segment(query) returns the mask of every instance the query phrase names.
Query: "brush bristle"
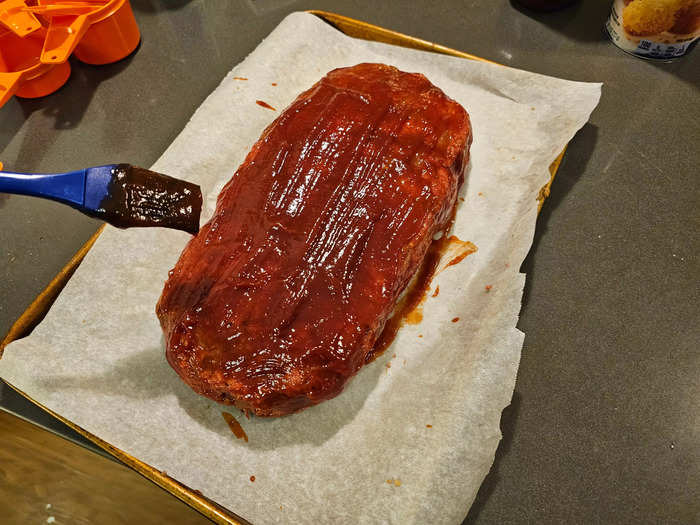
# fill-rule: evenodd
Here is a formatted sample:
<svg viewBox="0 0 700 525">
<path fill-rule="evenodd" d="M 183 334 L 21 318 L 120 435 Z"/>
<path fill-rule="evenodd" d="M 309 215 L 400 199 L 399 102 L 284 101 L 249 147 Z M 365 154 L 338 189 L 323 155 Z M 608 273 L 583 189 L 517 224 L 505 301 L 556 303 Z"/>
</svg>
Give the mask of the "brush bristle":
<svg viewBox="0 0 700 525">
<path fill-rule="evenodd" d="M 114 169 L 107 196 L 100 204 L 100 208 L 104 213 L 103 219 L 113 225 L 121 228 L 136 227 L 163 227 L 181 230 L 194 234 L 198 233 L 202 201 L 201 189 L 197 185 L 148 170 L 126 164 L 120 164 Z"/>
</svg>

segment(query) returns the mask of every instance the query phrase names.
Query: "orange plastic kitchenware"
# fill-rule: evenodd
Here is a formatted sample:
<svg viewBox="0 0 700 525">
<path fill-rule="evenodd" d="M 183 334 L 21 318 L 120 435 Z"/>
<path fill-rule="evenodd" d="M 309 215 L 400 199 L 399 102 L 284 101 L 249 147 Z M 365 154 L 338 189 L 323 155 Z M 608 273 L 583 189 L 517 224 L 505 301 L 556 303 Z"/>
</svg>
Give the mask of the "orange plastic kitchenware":
<svg viewBox="0 0 700 525">
<path fill-rule="evenodd" d="M 75 56 L 83 62 L 97 65 L 115 62 L 124 58 L 134 51 L 140 42 L 140 33 L 129 0 L 113 0 L 108 3 L 104 9 L 95 14 L 90 28 L 75 50 Z"/>
<path fill-rule="evenodd" d="M 65 61 L 72 52 L 82 62 L 96 65 L 108 64 L 123 59 L 136 49 L 140 40 L 140 33 L 131 8 L 129 0 L 80 0 L 61 2 L 54 0 L 39 0 L 38 5 L 25 8 L 27 11 L 37 14 L 49 20 L 48 34 L 40 60 L 45 63 L 59 63 Z"/>
<path fill-rule="evenodd" d="M 95 65 L 107 64 L 123 59 L 135 50 L 140 41 L 140 33 L 128 0 L 0 0 L 0 107 L 14 94 L 23 97 L 41 97 L 55 91 L 65 83 L 70 74 L 70 67 L 67 61 L 72 52 L 81 61 Z"/>
<path fill-rule="evenodd" d="M 40 22 L 30 13 L 25 11 L 26 4 L 24 0 L 5 0 L 0 2 L 0 24 L 4 25 L 8 29 L 17 35 L 21 37 L 39 29 L 41 26 Z"/>
<path fill-rule="evenodd" d="M 70 66 L 68 62 L 54 65 L 41 63 L 40 56 L 44 42 L 46 30 L 42 27 L 24 37 L 19 36 L 12 32 L 0 27 L 0 107 L 14 94 L 20 97 L 31 98 L 45 96 L 59 89 L 67 80 L 70 75 Z"/>
</svg>

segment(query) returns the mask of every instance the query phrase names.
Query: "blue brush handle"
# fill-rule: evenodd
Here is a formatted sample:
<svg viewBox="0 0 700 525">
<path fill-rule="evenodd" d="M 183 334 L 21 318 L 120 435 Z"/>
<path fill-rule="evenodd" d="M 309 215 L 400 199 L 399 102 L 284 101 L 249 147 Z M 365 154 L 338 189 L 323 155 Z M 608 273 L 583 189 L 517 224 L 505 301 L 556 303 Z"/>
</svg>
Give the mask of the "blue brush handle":
<svg viewBox="0 0 700 525">
<path fill-rule="evenodd" d="M 48 174 L 15 173 L 11 172 L 0 171 L 0 192 L 40 197 L 57 201 L 79 208 L 94 210 L 108 193 L 108 186 L 112 176 L 113 170 L 118 165 L 112 164 L 64 173 Z"/>
<path fill-rule="evenodd" d="M 84 201 L 86 169 L 71 172 L 56 174 L 35 174 L 0 172 L 0 192 L 33 196 L 56 200 L 74 206 L 82 206 Z"/>
</svg>

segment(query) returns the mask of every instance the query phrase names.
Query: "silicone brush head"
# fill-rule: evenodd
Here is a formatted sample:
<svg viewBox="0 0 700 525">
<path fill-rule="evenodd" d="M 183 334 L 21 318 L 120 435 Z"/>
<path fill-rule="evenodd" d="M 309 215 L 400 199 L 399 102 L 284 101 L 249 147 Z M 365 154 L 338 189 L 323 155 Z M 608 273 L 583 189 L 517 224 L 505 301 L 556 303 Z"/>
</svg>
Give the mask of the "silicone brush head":
<svg viewBox="0 0 700 525">
<path fill-rule="evenodd" d="M 120 164 L 86 169 L 85 196 L 85 206 L 88 214 L 120 228 L 139 227 L 163 227 L 181 230 L 193 234 L 198 233 L 202 202 L 202 194 L 198 185 L 128 164 Z"/>
</svg>

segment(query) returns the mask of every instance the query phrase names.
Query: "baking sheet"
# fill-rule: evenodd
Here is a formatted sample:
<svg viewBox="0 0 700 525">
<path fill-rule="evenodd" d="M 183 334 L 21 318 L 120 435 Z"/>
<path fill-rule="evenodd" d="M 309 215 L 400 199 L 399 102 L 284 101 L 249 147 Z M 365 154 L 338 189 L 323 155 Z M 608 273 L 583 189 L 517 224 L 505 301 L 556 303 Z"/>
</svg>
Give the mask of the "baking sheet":
<svg viewBox="0 0 700 525">
<path fill-rule="evenodd" d="M 480 251 L 441 273 L 434 282 L 442 292 L 425 303 L 423 323 L 405 326 L 385 354 L 358 374 L 340 397 L 296 415 L 275 420 L 246 419 L 234 411 L 250 441 L 236 440 L 221 416 L 222 407 L 191 392 L 168 367 L 154 307 L 165 278 L 187 240 L 187 234 L 164 230 L 104 231 L 43 322 L 27 338 L 8 345 L 0 365 L 0 375 L 44 405 L 119 448 L 157 468 L 255 523 L 296 522 L 457 522 L 463 519 L 491 463 L 498 443 L 500 411 L 511 399 L 523 336 L 515 327 L 525 278 L 517 271 L 532 242 L 539 190 L 548 180 L 547 167 L 587 118 L 599 99 L 600 85 L 569 82 L 506 68 L 350 39 L 310 14 L 292 14 L 241 64 L 234 68 L 152 169 L 198 182 L 206 195 L 205 218 L 213 212 L 216 196 L 266 125 L 278 114 L 254 103 L 261 99 L 280 110 L 330 69 L 366 61 L 386 62 L 407 71 L 420 71 L 469 110 L 474 130 L 471 165 L 453 233 L 476 244 Z"/>
</svg>

